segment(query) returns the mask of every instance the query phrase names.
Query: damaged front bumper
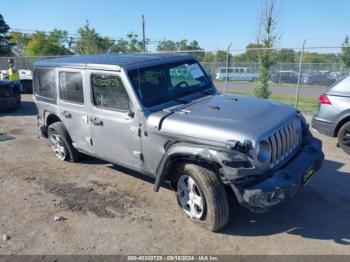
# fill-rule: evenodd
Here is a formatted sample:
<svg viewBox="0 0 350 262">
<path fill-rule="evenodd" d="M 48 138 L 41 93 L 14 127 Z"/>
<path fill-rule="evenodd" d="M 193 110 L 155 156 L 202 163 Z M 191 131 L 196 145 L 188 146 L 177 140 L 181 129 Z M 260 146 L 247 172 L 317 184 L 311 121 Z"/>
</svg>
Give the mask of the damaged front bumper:
<svg viewBox="0 0 350 262">
<path fill-rule="evenodd" d="M 281 169 L 277 171 L 266 179 L 252 186 L 246 187 L 241 187 L 234 184 L 229 185 L 231 186 L 239 201 L 242 205 L 248 208 L 252 211 L 258 213 L 266 212 L 269 208 L 282 202 L 283 200 L 292 198 L 308 181 L 313 176 L 315 172 L 321 168 L 324 159 L 324 155 L 322 151 L 322 142 L 316 138 L 312 138 L 312 140 L 301 150 L 297 156 Z"/>
</svg>

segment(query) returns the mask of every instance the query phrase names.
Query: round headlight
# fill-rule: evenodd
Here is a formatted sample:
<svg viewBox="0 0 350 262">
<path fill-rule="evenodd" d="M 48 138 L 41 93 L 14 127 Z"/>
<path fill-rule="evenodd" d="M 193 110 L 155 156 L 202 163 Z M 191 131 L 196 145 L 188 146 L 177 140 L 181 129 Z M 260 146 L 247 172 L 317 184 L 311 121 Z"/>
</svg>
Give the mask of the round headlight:
<svg viewBox="0 0 350 262">
<path fill-rule="evenodd" d="M 270 143 L 265 140 L 263 140 L 259 143 L 257 153 L 257 157 L 260 163 L 265 163 L 271 159 L 271 148 Z"/>
</svg>

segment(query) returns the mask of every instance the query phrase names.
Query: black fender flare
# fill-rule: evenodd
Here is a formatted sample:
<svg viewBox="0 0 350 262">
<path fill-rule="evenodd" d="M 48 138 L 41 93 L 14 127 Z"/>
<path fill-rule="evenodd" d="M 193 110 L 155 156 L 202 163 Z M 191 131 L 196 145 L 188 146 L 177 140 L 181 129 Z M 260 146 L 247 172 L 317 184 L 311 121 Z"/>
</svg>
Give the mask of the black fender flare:
<svg viewBox="0 0 350 262">
<path fill-rule="evenodd" d="M 167 176 L 169 169 L 174 161 L 181 160 L 206 163 L 212 166 L 220 168 L 222 160 L 218 156 L 217 152 L 222 152 L 228 150 L 225 148 L 223 148 L 212 146 L 193 144 L 183 142 L 179 142 L 174 144 L 170 146 L 163 156 L 158 166 L 156 173 L 156 179 L 154 185 L 154 191 L 158 192 L 161 185 Z"/>
</svg>

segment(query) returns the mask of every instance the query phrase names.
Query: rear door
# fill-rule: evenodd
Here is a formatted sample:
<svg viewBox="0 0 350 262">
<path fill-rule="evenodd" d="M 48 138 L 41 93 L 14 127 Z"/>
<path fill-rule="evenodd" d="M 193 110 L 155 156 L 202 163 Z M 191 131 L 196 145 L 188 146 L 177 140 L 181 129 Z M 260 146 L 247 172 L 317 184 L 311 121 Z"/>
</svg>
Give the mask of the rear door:
<svg viewBox="0 0 350 262">
<path fill-rule="evenodd" d="M 81 151 L 84 151 L 88 153 L 92 151 L 92 147 L 90 135 L 90 129 L 88 119 L 88 112 L 85 86 L 86 86 L 86 71 L 77 69 L 58 69 L 59 94 L 59 98 L 58 102 L 59 114 L 60 119 L 62 120 L 72 139 L 74 146 Z"/>
<path fill-rule="evenodd" d="M 139 167 L 142 165 L 141 146 L 139 130 L 139 122 L 136 115 L 130 114 L 130 101 L 129 96 L 123 84 L 122 78 L 119 73 L 89 70 L 87 74 L 91 95 L 91 104 L 89 117 L 94 151 L 95 155 L 111 162 L 129 167 Z"/>
</svg>

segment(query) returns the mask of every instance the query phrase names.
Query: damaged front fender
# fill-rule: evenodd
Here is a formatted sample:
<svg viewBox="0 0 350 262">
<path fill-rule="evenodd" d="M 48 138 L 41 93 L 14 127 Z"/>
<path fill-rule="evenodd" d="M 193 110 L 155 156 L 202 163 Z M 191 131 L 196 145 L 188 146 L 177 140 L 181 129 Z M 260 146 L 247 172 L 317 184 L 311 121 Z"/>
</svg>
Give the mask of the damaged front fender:
<svg viewBox="0 0 350 262">
<path fill-rule="evenodd" d="M 219 176 L 223 180 L 227 180 L 226 173 L 223 167 L 233 169 L 226 166 L 230 163 L 235 159 L 241 162 L 246 161 L 250 162 L 246 155 L 237 151 L 231 150 L 224 147 L 209 146 L 203 145 L 193 144 L 182 142 L 178 142 L 180 143 L 175 143 L 169 147 L 158 166 L 156 174 L 156 180 L 154 186 L 154 191 L 158 191 L 162 183 L 167 176 L 171 166 L 175 161 L 180 160 L 184 160 L 200 162 L 207 163 L 213 166 L 218 169 Z"/>
</svg>

